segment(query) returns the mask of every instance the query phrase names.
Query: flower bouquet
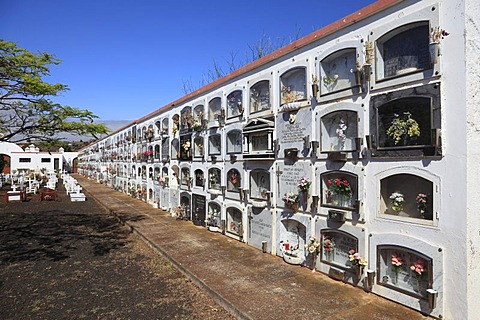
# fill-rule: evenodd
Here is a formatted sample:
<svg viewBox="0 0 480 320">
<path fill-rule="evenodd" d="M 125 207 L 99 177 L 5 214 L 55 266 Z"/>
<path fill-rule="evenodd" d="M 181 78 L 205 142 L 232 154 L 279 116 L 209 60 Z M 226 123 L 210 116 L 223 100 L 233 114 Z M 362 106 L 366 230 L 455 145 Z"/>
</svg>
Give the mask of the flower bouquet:
<svg viewBox="0 0 480 320">
<path fill-rule="evenodd" d="M 360 254 L 353 249 L 349 250 L 349 261 L 351 265 L 355 270 L 358 277 L 360 277 L 364 267 L 367 266 L 368 263 L 366 259 L 362 258 Z"/>
<path fill-rule="evenodd" d="M 323 250 L 328 261 L 332 260 L 333 253 L 335 246 L 335 244 L 331 237 L 325 236 L 323 236 L 322 244 Z"/>
<path fill-rule="evenodd" d="M 394 284 L 397 284 L 398 282 L 398 276 L 399 272 L 403 269 L 402 264 L 403 266 L 403 259 L 402 259 L 396 254 L 392 254 L 391 257 L 391 265 L 392 263 L 394 274 L 395 272 Z"/>
<path fill-rule="evenodd" d="M 289 192 L 288 194 L 286 193 L 282 198 L 285 204 L 285 206 L 291 209 L 295 209 L 296 205 L 298 205 L 298 200 L 299 202 L 298 196 L 299 195 L 293 192 Z"/>
<path fill-rule="evenodd" d="M 394 117 L 390 126 L 387 130 L 387 136 L 394 140 L 394 144 L 397 145 L 402 141 L 402 145 L 409 145 L 409 139 L 417 139 L 420 135 L 420 128 L 418 122 L 412 118 L 410 112 L 405 112 L 402 119 L 398 114 L 394 114 Z"/>
<path fill-rule="evenodd" d="M 427 212 L 428 204 L 428 197 L 426 194 L 420 193 L 419 193 L 416 198 L 417 208 L 422 217 L 425 218 L 425 213 Z"/>
<path fill-rule="evenodd" d="M 391 199 L 392 205 L 391 203 L 392 210 L 393 210 L 398 213 L 399 212 L 403 210 L 403 205 L 405 201 L 404 195 L 400 193 L 396 192 L 395 192 L 391 194 L 389 198 Z"/>
<path fill-rule="evenodd" d="M 337 205 L 343 207 L 350 207 L 353 194 L 353 191 L 349 182 L 347 179 L 338 178 L 334 179 L 329 179 L 326 181 L 327 189 L 327 203 L 332 203 L 333 205 Z"/>
<path fill-rule="evenodd" d="M 315 272 L 315 268 L 316 258 L 321 249 L 319 241 L 317 240 L 315 236 L 310 236 L 309 239 L 309 243 L 304 245 L 306 246 L 305 247 L 312 256 L 312 272 Z"/>
<path fill-rule="evenodd" d="M 417 291 L 420 292 L 421 290 L 421 282 L 424 272 L 428 271 L 426 269 L 425 262 L 423 259 L 419 258 L 416 261 L 411 264 L 410 269 L 412 271 L 413 271 L 415 276 L 417 280 Z"/>
</svg>

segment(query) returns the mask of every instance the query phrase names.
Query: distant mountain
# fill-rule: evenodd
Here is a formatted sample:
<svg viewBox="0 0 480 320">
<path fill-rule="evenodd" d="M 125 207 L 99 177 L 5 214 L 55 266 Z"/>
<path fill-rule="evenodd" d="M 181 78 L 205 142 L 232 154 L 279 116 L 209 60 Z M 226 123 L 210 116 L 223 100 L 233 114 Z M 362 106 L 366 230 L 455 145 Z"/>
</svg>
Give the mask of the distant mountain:
<svg viewBox="0 0 480 320">
<path fill-rule="evenodd" d="M 111 131 L 109 132 L 113 132 L 127 125 L 133 121 L 134 120 L 99 120 L 95 122 L 106 124 L 104 125 Z M 81 140 L 83 141 L 87 141 L 92 139 L 92 137 L 86 136 L 81 136 L 75 135 L 68 133 L 62 133 L 57 136 L 60 138 L 67 141 L 77 141 Z"/>
</svg>

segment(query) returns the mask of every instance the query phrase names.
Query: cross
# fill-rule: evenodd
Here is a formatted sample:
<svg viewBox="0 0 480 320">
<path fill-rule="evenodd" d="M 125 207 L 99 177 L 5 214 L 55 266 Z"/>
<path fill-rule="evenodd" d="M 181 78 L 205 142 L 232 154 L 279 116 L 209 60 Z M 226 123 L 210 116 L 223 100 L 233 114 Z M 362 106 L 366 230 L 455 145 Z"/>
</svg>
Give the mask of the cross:
<svg viewBox="0 0 480 320">
<path fill-rule="evenodd" d="M 279 170 L 277 166 L 277 171 L 275 171 L 275 172 L 277 176 L 277 196 L 280 197 L 280 177 L 283 172 L 284 171 Z"/>
</svg>

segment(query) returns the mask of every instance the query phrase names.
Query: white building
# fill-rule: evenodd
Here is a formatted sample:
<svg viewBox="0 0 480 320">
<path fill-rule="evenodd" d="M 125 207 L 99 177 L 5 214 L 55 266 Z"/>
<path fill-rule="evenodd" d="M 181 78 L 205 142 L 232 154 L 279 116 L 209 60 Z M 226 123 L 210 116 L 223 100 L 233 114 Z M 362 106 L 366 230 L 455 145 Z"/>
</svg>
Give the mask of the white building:
<svg viewBox="0 0 480 320">
<path fill-rule="evenodd" d="M 44 168 L 48 171 L 62 171 L 73 172 L 77 161 L 78 152 L 64 152 L 63 148 L 60 148 L 58 152 L 41 152 L 38 147 L 31 145 L 27 147 L 23 150 L 20 146 L 12 143 L 2 142 L 0 145 L 0 154 L 4 156 L 9 164 L 5 173 L 25 171 L 39 171 Z"/>
<path fill-rule="evenodd" d="M 168 210 L 178 206 L 197 225 L 215 225 L 227 236 L 284 257 L 286 261 L 312 267 L 333 277 L 370 290 L 374 293 L 435 317 L 449 319 L 477 319 L 480 312 L 480 230 L 480 200 L 476 181 L 480 167 L 480 136 L 478 132 L 480 96 L 480 40 L 479 29 L 480 3 L 475 0 L 382 0 L 309 35 L 132 123 L 84 149 L 79 156 L 80 173 L 108 182 L 111 186 Z M 320 252 L 312 265 L 312 255 L 303 249 L 311 234 L 321 241 Z M 352 250 L 368 261 L 364 269 L 353 267 L 348 259 Z M 310 183 L 307 192 L 300 192 L 298 184 L 303 176 Z"/>
</svg>

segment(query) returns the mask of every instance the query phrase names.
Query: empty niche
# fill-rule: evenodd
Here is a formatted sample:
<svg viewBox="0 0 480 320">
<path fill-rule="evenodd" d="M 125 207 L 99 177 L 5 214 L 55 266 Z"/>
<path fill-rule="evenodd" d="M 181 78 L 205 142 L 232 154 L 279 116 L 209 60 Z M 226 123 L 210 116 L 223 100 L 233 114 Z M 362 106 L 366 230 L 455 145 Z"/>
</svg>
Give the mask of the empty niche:
<svg viewBox="0 0 480 320">
<path fill-rule="evenodd" d="M 427 289 L 432 288 L 433 276 L 432 270 L 433 264 L 431 258 L 412 249 L 399 246 L 385 245 L 377 246 L 377 269 L 379 273 L 377 280 L 378 284 L 403 293 L 423 299 L 427 299 Z"/>
<path fill-rule="evenodd" d="M 353 111 L 340 110 L 326 114 L 321 119 L 321 152 L 341 152 L 354 151 L 357 149 L 356 140 L 358 137 L 358 117 L 357 112 Z"/>
<path fill-rule="evenodd" d="M 380 187 L 381 191 L 380 202 L 380 213 L 391 216 L 403 217 L 433 221 L 433 214 L 434 210 L 433 205 L 434 201 L 433 194 L 433 182 L 419 176 L 411 174 L 396 174 L 384 178 L 380 180 Z"/>
<path fill-rule="evenodd" d="M 237 90 L 232 92 L 227 96 L 227 118 L 231 118 L 243 115 L 244 110 L 243 101 L 243 94 L 241 90 Z"/>
<path fill-rule="evenodd" d="M 307 99 L 306 84 L 306 67 L 300 67 L 289 70 L 280 76 L 280 95 L 281 105 L 295 102 L 305 100 Z"/>
</svg>

